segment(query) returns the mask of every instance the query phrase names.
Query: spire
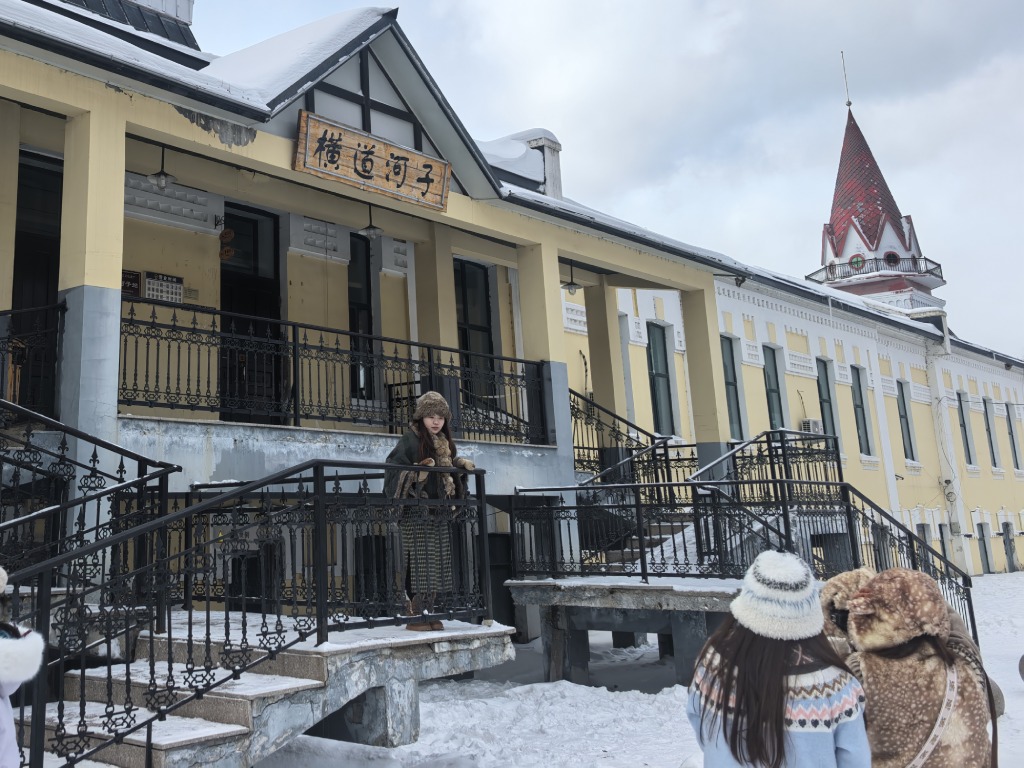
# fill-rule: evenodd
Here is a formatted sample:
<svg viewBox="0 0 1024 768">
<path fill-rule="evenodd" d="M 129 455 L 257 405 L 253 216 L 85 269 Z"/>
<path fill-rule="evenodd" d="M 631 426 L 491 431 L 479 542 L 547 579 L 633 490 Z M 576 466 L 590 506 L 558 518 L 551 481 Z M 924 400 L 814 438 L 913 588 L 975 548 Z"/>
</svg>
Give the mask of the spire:
<svg viewBox="0 0 1024 768">
<path fill-rule="evenodd" d="M 887 220 L 904 246 L 908 247 L 901 223 L 902 216 L 868 145 L 853 115 L 852 110 L 848 110 L 848 118 L 835 189 L 829 228 L 836 253 L 842 253 L 844 242 L 850 226 L 855 223 L 868 247 L 874 251 L 877 246 Z"/>
</svg>

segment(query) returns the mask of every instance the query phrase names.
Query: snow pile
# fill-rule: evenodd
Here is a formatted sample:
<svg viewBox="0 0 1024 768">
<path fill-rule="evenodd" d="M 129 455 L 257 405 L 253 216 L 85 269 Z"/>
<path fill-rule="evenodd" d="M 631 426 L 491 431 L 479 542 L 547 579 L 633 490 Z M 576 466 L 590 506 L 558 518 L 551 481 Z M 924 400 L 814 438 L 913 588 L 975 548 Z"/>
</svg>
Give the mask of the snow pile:
<svg viewBox="0 0 1024 768">
<path fill-rule="evenodd" d="M 499 768 L 536 765 L 559 766 L 681 768 L 701 765 L 700 751 L 684 713 L 685 689 L 675 684 L 672 662 L 659 660 L 656 644 L 628 649 L 611 649 L 610 633 L 592 632 L 591 678 L 598 687 L 581 686 L 566 682 L 543 683 L 539 640 L 518 648 L 516 661 L 477 674 L 477 680 L 428 682 L 421 688 L 421 737 L 416 744 L 391 750 L 304 737 L 261 763 L 259 768 L 321 767 L 343 765 L 349 768 Z M 1024 686 L 1016 668 L 1024 646 L 1024 573 L 983 576 L 975 580 L 974 598 L 986 668 L 1006 696 L 1006 713 L 999 721 L 999 749 L 1006 765 L 1024 753 Z"/>
</svg>

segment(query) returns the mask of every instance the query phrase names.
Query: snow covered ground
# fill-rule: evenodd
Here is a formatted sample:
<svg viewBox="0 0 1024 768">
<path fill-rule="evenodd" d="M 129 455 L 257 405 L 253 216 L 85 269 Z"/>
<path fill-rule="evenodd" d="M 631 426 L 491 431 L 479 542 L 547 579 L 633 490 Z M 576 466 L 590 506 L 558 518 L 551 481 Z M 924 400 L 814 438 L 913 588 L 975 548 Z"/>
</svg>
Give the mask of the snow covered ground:
<svg viewBox="0 0 1024 768">
<path fill-rule="evenodd" d="M 701 765 L 699 748 L 683 713 L 686 690 L 673 684 L 672 663 L 659 661 L 656 644 L 636 649 L 612 649 L 610 633 L 593 632 L 591 673 L 595 688 L 563 682 L 543 684 L 539 641 L 517 648 L 517 660 L 477 674 L 474 680 L 424 683 L 421 692 L 421 737 L 416 744 L 394 749 L 373 748 L 305 736 L 261 763 L 259 768 L 342 766 L 349 768 L 502 768 L 514 766 L 573 766 L 677 768 Z M 998 720 L 1000 757 L 1007 766 L 1024 754 L 1024 685 L 1018 673 L 1018 661 L 1024 650 L 1024 573 L 985 576 L 975 579 L 974 601 L 986 669 L 1002 690 L 1006 700 L 1006 714 Z"/>
</svg>

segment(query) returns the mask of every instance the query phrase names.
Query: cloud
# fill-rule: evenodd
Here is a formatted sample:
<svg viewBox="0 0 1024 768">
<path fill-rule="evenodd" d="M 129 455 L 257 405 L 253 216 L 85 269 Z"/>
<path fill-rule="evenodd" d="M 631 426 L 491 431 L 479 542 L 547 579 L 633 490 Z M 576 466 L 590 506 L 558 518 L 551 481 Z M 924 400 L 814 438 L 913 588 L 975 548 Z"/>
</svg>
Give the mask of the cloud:
<svg viewBox="0 0 1024 768">
<path fill-rule="evenodd" d="M 1024 106 L 1019 93 L 1024 74 L 1024 4 L 1011 0 L 970 3 L 954 0 L 907 3 L 871 0 L 848 5 L 805 0 L 734 4 L 702 0 L 423 0 L 401 7 L 398 20 L 472 136 L 488 140 L 536 126 L 553 131 L 562 143 L 563 188 L 568 197 L 678 239 L 790 275 L 804 275 L 819 267 L 822 227 L 828 219 L 845 124 L 845 95 L 839 50 L 845 52 L 854 111 L 902 212 L 913 217 L 925 256 L 942 263 L 949 284 L 936 293 L 948 301 L 952 327 L 965 338 L 1024 357 L 1024 307 L 1016 222 L 1024 203 L 1021 185 Z M 194 31 L 206 48 L 225 52 L 357 4 L 308 0 L 300 5 L 251 0 L 247 24 L 235 24 L 235 3 L 204 1 L 196 5 Z"/>
</svg>

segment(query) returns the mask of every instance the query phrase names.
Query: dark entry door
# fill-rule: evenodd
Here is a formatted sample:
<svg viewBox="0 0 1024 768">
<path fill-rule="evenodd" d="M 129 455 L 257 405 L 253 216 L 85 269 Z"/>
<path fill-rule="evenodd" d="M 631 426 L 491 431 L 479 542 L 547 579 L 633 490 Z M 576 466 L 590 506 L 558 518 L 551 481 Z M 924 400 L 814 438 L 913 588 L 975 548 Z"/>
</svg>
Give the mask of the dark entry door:
<svg viewBox="0 0 1024 768">
<path fill-rule="evenodd" d="M 225 205 L 224 250 L 221 260 L 221 310 L 227 314 L 222 318 L 219 381 L 222 419 L 239 422 L 276 424 L 283 423 L 289 409 L 287 379 L 289 357 L 288 340 L 280 322 L 280 291 L 278 257 L 278 219 L 270 214 L 238 205 Z"/>
<path fill-rule="evenodd" d="M 4 370 L 11 380 L 2 395 L 14 397 L 22 406 L 49 416 L 55 416 L 56 366 L 60 316 L 56 309 L 59 267 L 62 169 L 56 161 L 23 155 L 18 177 L 18 201 L 13 278 L 12 313 L 9 324 L 0 336 L 6 336 Z"/>
</svg>

